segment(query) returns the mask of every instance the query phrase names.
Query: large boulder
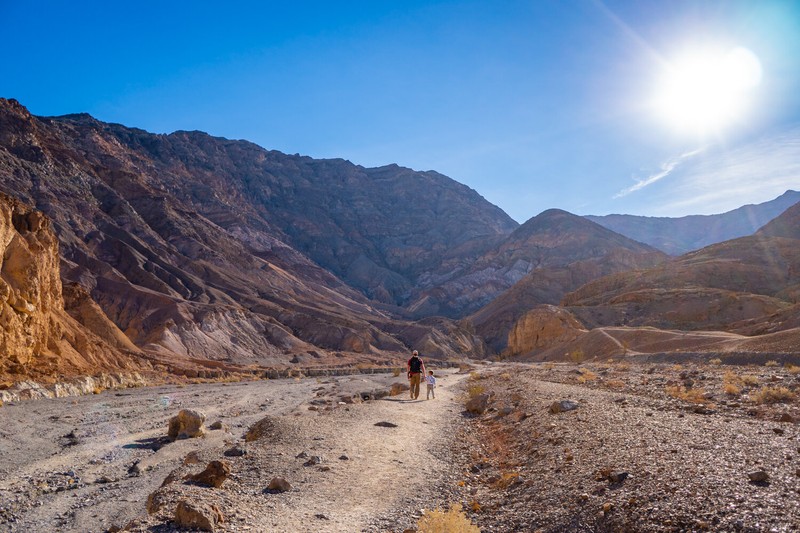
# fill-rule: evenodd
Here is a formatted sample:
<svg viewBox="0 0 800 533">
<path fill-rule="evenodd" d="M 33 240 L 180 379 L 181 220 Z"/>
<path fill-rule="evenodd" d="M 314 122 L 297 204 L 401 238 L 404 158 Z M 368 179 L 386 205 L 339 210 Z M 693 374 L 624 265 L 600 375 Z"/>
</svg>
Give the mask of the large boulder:
<svg viewBox="0 0 800 533">
<path fill-rule="evenodd" d="M 181 528 L 185 528 L 198 529 L 204 531 L 215 531 L 216 526 L 224 521 L 224 517 L 218 507 L 212 504 L 207 504 L 182 500 L 178 502 L 175 512 L 174 521 L 177 526 Z"/>
<path fill-rule="evenodd" d="M 489 400 L 489 395 L 484 393 L 476 395 L 469 399 L 466 405 L 466 409 L 469 413 L 476 414 L 483 414 L 486 410 L 488 406 Z"/>
<path fill-rule="evenodd" d="M 209 487 L 219 488 L 229 476 L 231 472 L 231 467 L 226 461 L 212 461 L 207 466 L 205 470 L 197 474 L 189 476 L 187 479 L 195 483 Z"/>
<path fill-rule="evenodd" d="M 205 434 L 204 422 L 206 417 L 203 413 L 188 409 L 182 409 L 178 414 L 169 421 L 168 436 L 171 440 L 200 437 Z"/>
</svg>

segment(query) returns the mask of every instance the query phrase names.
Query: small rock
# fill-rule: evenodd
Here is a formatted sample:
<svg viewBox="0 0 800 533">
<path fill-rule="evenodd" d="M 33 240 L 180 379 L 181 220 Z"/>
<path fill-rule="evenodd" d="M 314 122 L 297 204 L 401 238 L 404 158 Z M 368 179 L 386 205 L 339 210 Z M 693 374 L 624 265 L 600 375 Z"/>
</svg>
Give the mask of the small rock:
<svg viewBox="0 0 800 533">
<path fill-rule="evenodd" d="M 281 493 L 289 491 L 293 488 L 288 481 L 284 478 L 280 477 L 274 477 L 266 489 L 271 492 Z"/>
<path fill-rule="evenodd" d="M 168 436 L 171 440 L 200 437 L 205 433 L 204 423 L 205 419 L 205 415 L 200 412 L 188 409 L 182 409 L 178 414 L 169 420 Z"/>
<path fill-rule="evenodd" d="M 762 483 L 769 481 L 769 476 L 766 472 L 762 470 L 752 472 L 748 473 L 748 476 L 751 482 Z"/>
<path fill-rule="evenodd" d="M 309 466 L 313 466 L 321 463 L 322 461 L 322 457 L 320 456 L 312 456 L 302 465 L 307 467 Z"/>
<path fill-rule="evenodd" d="M 178 502 L 175 512 L 174 523 L 180 527 L 199 529 L 205 531 L 215 531 L 216 526 L 224 521 L 224 517 L 218 508 L 214 505 L 191 502 L 184 500 Z"/>
<path fill-rule="evenodd" d="M 217 421 L 213 423 L 209 426 L 210 431 L 211 430 L 221 430 L 226 429 L 224 425 L 221 421 Z"/>
<path fill-rule="evenodd" d="M 337 459 L 341 460 L 346 461 L 350 459 L 348 456 L 343 454 Z"/>
<path fill-rule="evenodd" d="M 562 401 L 553 402 L 550 406 L 548 411 L 552 414 L 556 414 L 560 413 L 574 410 L 579 407 L 579 403 L 572 400 L 560 400 Z"/>
<path fill-rule="evenodd" d="M 609 480 L 614 483 L 620 483 L 624 481 L 629 475 L 627 472 L 612 472 L 609 476 Z"/>
<path fill-rule="evenodd" d="M 192 451 L 187 454 L 183 460 L 183 464 L 186 465 L 199 464 L 201 461 L 199 455 L 197 451 Z"/>
<path fill-rule="evenodd" d="M 791 415 L 788 413 L 783 413 L 779 416 L 778 420 L 779 422 L 794 423 L 795 423 L 795 418 Z"/>
<path fill-rule="evenodd" d="M 243 456 L 247 454 L 246 450 L 238 446 L 235 446 L 225 451 L 224 450 L 223 455 L 229 457 L 239 457 Z"/>
<path fill-rule="evenodd" d="M 139 466 L 138 465 L 138 461 L 136 461 L 128 468 L 127 473 L 132 476 L 138 476 L 141 474 L 141 470 Z"/>
<path fill-rule="evenodd" d="M 374 424 L 375 426 L 393 428 L 398 427 L 398 425 L 387 421 L 382 421 Z"/>
<path fill-rule="evenodd" d="M 773 432 L 778 435 L 782 435 L 786 432 L 781 428 L 773 428 Z"/>
<path fill-rule="evenodd" d="M 303 451 L 294 456 L 298 459 L 304 458 L 308 458 L 309 456 L 307 452 Z"/>
<path fill-rule="evenodd" d="M 315 514 L 315 518 L 316 518 L 323 520 L 329 520 L 329 518 L 325 515 L 321 513 L 317 513 L 319 514 Z"/>
<path fill-rule="evenodd" d="M 483 414 L 486 410 L 488 406 L 489 400 L 489 395 L 484 393 L 485 394 L 479 394 L 471 398 L 466 404 L 466 410 L 470 413 L 478 415 Z"/>
<path fill-rule="evenodd" d="M 613 504 L 609 502 L 607 502 L 603 504 L 602 509 L 603 513 L 607 513 L 611 511 L 613 508 Z"/>
<path fill-rule="evenodd" d="M 219 488 L 229 476 L 231 472 L 231 467 L 227 462 L 221 461 L 212 461 L 207 465 L 206 469 L 199 473 L 199 474 L 187 476 L 187 479 L 198 484 L 210 487 Z"/>
</svg>

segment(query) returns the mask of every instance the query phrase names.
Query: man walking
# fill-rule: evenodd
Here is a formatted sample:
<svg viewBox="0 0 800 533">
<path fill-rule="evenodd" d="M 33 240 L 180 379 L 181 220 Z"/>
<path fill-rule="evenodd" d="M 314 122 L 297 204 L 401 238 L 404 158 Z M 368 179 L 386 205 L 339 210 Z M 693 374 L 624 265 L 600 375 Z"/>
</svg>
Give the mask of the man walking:
<svg viewBox="0 0 800 533">
<path fill-rule="evenodd" d="M 418 351 L 414 350 L 412 353 L 412 357 L 408 360 L 408 376 L 410 383 L 410 395 L 411 399 L 417 399 L 420 392 L 420 385 L 422 377 L 425 375 L 425 369 L 423 361 L 419 356 Z"/>
</svg>

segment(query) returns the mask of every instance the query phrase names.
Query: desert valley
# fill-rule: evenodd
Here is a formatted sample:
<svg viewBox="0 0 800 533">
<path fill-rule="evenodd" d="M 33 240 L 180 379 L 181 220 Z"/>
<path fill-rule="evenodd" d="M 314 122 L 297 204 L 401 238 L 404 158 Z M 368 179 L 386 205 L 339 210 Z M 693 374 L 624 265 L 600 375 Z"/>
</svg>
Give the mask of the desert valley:
<svg viewBox="0 0 800 533">
<path fill-rule="evenodd" d="M 714 215 L 664 219 L 618 215 L 586 217 L 551 208 L 520 224 L 475 191 L 435 171 L 417 171 L 395 165 L 367 168 L 342 159 L 315 159 L 192 131 L 157 134 L 79 114 L 50 117 L 34 116 L 16 99 L 0 99 L 0 529 L 6 531 L 421 531 L 798 531 L 800 519 L 800 192 L 790 190 L 773 200 Z M 439 378 L 435 400 L 409 400 L 406 361 L 415 348 Z"/>
</svg>

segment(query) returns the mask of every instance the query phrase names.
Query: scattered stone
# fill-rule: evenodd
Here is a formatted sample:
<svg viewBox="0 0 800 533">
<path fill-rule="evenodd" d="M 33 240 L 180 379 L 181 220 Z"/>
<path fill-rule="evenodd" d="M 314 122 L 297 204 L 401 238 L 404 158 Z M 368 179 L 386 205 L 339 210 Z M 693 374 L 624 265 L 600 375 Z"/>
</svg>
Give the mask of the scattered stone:
<svg viewBox="0 0 800 533">
<path fill-rule="evenodd" d="M 387 421 L 382 421 L 374 424 L 375 426 L 393 428 L 398 427 L 398 425 Z"/>
<path fill-rule="evenodd" d="M 190 465 L 202 463 L 201 462 L 198 451 L 192 451 L 187 454 L 184 459 L 183 462 L 184 465 Z"/>
<path fill-rule="evenodd" d="M 762 470 L 752 472 L 748 473 L 748 478 L 749 476 L 750 481 L 757 483 L 763 483 L 768 482 L 769 476 L 766 472 Z"/>
<path fill-rule="evenodd" d="M 205 415 L 197 411 L 186 409 L 182 409 L 177 416 L 170 419 L 169 423 L 168 436 L 171 440 L 200 437 L 205 433 L 204 423 L 205 419 Z"/>
<path fill-rule="evenodd" d="M 267 491 L 275 493 L 281 493 L 286 492 L 291 490 L 292 488 L 291 484 L 284 478 L 280 477 L 274 477 L 271 481 L 267 488 Z"/>
<path fill-rule="evenodd" d="M 778 435 L 782 435 L 786 432 L 781 428 L 773 428 L 773 432 Z"/>
<path fill-rule="evenodd" d="M 322 457 L 320 456 L 312 456 L 302 465 L 307 467 L 309 466 L 313 466 L 321 463 L 322 461 Z"/>
<path fill-rule="evenodd" d="M 207 465 L 206 469 L 199 473 L 199 474 L 187 476 L 188 480 L 198 484 L 210 487 L 219 488 L 229 476 L 231 472 L 231 467 L 227 462 L 221 461 L 212 461 Z"/>
<path fill-rule="evenodd" d="M 337 459 L 341 460 L 346 461 L 350 459 L 348 456 L 343 454 Z"/>
<path fill-rule="evenodd" d="M 315 514 L 315 518 L 316 518 L 323 520 L 329 520 L 329 518 L 325 515 L 321 513 L 317 513 L 319 514 Z"/>
<path fill-rule="evenodd" d="M 331 470 L 331 467 L 329 466 L 321 466 L 319 469 L 320 472 L 327 472 Z"/>
<path fill-rule="evenodd" d="M 466 405 L 466 409 L 469 413 L 478 415 L 483 414 L 486 410 L 488 406 L 489 400 L 489 395 L 484 393 L 485 394 L 479 394 L 469 399 Z"/>
<path fill-rule="evenodd" d="M 220 510 L 215 505 L 192 502 L 186 500 L 182 500 L 178 502 L 175 512 L 174 521 L 177 526 L 181 527 L 199 529 L 203 531 L 215 531 L 216 526 L 225 520 Z"/>
<path fill-rule="evenodd" d="M 141 474 L 141 470 L 139 466 L 138 465 L 138 461 L 136 461 L 129 467 L 127 471 L 128 475 L 133 476 L 138 476 Z"/>
<path fill-rule="evenodd" d="M 303 451 L 296 455 L 295 458 L 299 458 L 297 459 L 303 458 L 307 458 L 309 457 L 307 452 Z"/>
<path fill-rule="evenodd" d="M 611 482 L 616 483 L 620 483 L 624 481 L 630 475 L 626 472 L 612 472 L 609 476 L 608 478 Z"/>
<path fill-rule="evenodd" d="M 794 417 L 788 413 L 783 413 L 779 416 L 778 421 L 780 422 L 791 423 L 795 423 L 795 420 L 796 421 Z"/>
<path fill-rule="evenodd" d="M 562 401 L 553 402 L 550 406 L 548 411 L 552 414 L 556 414 L 569 411 L 576 410 L 579 406 L 578 402 L 571 400 L 560 400 Z"/>
<path fill-rule="evenodd" d="M 602 509 L 603 512 L 606 513 L 610 512 L 613 508 L 613 504 L 609 502 L 607 502 L 603 504 Z"/>
<path fill-rule="evenodd" d="M 246 455 L 247 451 L 239 446 L 235 446 L 225 451 L 224 450 L 223 455 L 229 457 L 240 457 Z"/>
<path fill-rule="evenodd" d="M 211 430 L 222 430 L 227 428 L 224 425 L 221 421 L 217 421 L 213 423 L 209 426 L 210 431 Z"/>
<path fill-rule="evenodd" d="M 392 384 L 389 393 L 390 396 L 395 396 L 400 394 L 411 389 L 407 383 L 398 382 Z"/>
</svg>

